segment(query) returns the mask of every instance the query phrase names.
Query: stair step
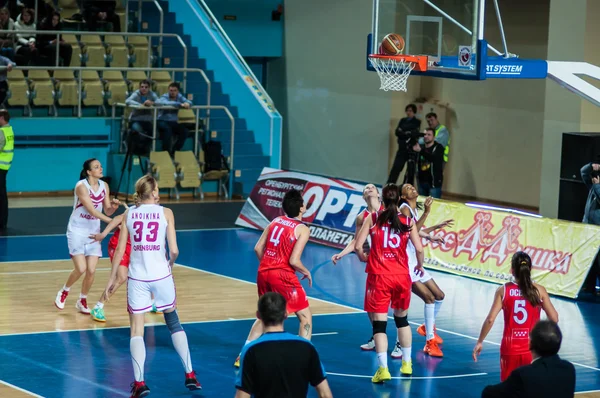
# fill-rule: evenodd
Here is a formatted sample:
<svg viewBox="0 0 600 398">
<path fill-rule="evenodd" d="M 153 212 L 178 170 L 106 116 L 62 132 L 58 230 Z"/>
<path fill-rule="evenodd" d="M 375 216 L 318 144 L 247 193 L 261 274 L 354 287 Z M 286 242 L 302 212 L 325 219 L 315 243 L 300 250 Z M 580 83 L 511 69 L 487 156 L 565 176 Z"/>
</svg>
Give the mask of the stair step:
<svg viewBox="0 0 600 398">
<path fill-rule="evenodd" d="M 235 130 L 235 143 L 255 143 L 254 137 L 254 133 L 249 130 Z M 216 137 L 212 136 L 213 129 L 211 126 L 211 133 L 209 134 L 209 138 L 215 140 L 221 141 L 223 143 L 230 142 L 231 138 L 231 130 L 216 130 Z"/>
<path fill-rule="evenodd" d="M 260 168 L 265 167 L 269 165 L 269 156 L 261 156 L 241 155 L 239 156 L 235 156 L 234 161 L 234 167 L 236 170 L 239 169 Z"/>
<path fill-rule="evenodd" d="M 210 123 L 210 130 L 222 130 L 229 131 L 231 128 L 231 120 L 227 117 L 223 117 L 219 116 L 217 117 L 211 116 Z M 245 119 L 235 118 L 235 130 L 246 130 L 247 128 Z"/>
<path fill-rule="evenodd" d="M 260 144 L 254 143 L 241 142 L 236 142 L 234 147 L 235 157 L 240 156 L 262 156 L 262 149 Z M 223 155 L 230 156 L 230 142 L 222 142 Z"/>
</svg>

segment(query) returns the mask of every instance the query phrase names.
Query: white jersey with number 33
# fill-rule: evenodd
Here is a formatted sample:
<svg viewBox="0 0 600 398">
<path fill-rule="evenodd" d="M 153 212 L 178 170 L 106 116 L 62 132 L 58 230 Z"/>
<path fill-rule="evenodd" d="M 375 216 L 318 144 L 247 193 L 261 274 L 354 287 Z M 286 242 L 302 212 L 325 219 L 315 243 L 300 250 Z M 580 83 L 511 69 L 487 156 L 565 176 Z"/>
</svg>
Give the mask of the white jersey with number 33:
<svg viewBox="0 0 600 398">
<path fill-rule="evenodd" d="M 150 282 L 162 279 L 171 275 L 171 270 L 166 255 L 166 241 L 167 221 L 165 217 L 163 206 L 152 204 L 143 204 L 139 206 L 130 208 L 127 218 L 126 224 L 130 235 L 131 245 L 131 249 L 130 262 L 128 274 L 129 278 L 140 281 Z"/>
</svg>

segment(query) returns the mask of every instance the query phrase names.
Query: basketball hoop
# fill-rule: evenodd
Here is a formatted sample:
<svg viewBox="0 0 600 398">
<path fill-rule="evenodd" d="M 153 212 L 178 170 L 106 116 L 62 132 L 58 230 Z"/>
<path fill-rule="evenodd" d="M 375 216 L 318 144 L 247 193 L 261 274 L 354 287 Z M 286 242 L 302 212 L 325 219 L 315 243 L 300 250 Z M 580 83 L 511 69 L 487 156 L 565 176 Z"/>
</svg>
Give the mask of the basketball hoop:
<svg viewBox="0 0 600 398">
<path fill-rule="evenodd" d="M 369 57 L 370 62 L 380 78 L 381 84 L 380 89 L 386 91 L 408 91 L 406 86 L 408 77 L 413 70 L 420 71 L 427 71 L 428 60 L 428 56 L 417 56 L 403 55 L 391 56 L 387 55 L 371 54 Z"/>
</svg>

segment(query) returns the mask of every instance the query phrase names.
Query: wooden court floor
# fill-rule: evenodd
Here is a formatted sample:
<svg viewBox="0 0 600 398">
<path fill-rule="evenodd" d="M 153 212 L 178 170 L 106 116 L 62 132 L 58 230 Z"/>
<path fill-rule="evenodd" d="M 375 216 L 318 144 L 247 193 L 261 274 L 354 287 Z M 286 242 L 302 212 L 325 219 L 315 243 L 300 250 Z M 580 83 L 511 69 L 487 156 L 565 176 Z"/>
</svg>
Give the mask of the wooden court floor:
<svg viewBox="0 0 600 398">
<path fill-rule="evenodd" d="M 0 263 L 0 335 L 11 334 L 96 329 L 110 327 L 129 327 L 129 318 L 126 309 L 126 285 L 122 286 L 105 306 L 106 323 L 95 322 L 89 315 L 78 313 L 74 306 L 79 296 L 83 276 L 71 289 L 64 310 L 58 310 L 54 304 L 56 293 L 62 287 L 73 267 L 71 261 L 60 260 L 37 262 L 12 262 Z M 256 312 L 257 294 L 255 285 L 216 275 L 192 268 L 177 265 L 173 271 L 177 292 L 178 311 L 182 322 L 190 322 L 253 318 Z M 105 288 L 109 274 L 110 264 L 107 259 L 101 259 L 98 265 L 93 286 L 88 296 L 88 306 L 92 308 Z M 331 303 L 310 299 L 311 310 L 316 314 L 355 312 L 357 311 Z M 146 314 L 146 324 L 164 323 L 163 315 L 158 314 Z"/>
</svg>

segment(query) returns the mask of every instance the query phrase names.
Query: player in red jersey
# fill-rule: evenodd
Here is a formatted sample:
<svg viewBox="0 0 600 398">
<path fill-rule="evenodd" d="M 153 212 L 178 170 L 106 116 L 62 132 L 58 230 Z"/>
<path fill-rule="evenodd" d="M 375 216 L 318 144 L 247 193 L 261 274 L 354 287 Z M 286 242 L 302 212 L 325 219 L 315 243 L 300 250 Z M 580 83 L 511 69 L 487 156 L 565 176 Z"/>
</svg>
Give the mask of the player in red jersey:
<svg viewBox="0 0 600 398">
<path fill-rule="evenodd" d="M 312 286 L 312 277 L 310 271 L 302 264 L 301 255 L 310 236 L 310 229 L 300 221 L 306 210 L 301 192 L 293 189 L 285 194 L 282 203 L 283 210 L 286 215 L 275 218 L 263 232 L 254 250 L 260 262 L 258 270 L 257 285 L 259 297 L 268 292 L 276 292 L 282 294 L 286 300 L 288 313 L 295 313 L 300 322 L 299 331 L 299 336 L 310 340 L 312 335 L 312 316 L 306 294 L 295 273 L 299 272 L 303 275 L 302 279 L 308 279 L 309 286 Z M 253 325 L 245 345 L 263 335 L 264 327 L 258 318 Z M 239 367 L 239 355 L 233 366 Z"/>
<path fill-rule="evenodd" d="M 414 271 L 418 274 L 422 274 L 423 250 L 417 229 L 411 226 L 412 220 L 400 214 L 398 206 L 400 198 L 399 187 L 394 184 L 387 184 L 382 191 L 384 210 L 372 214 L 366 218 L 355 242 L 355 250 L 361 260 L 367 262 L 367 277 L 364 307 L 365 311 L 372 313 L 373 332 L 379 367 L 371 381 L 377 383 L 392 380 L 387 365 L 387 356 L 388 342 L 386 333 L 388 309 L 390 305 L 394 311 L 394 318 L 403 354 L 401 374 L 412 375 L 411 349 L 412 336 L 407 317 L 411 296 L 411 279 L 406 248 L 409 239 L 415 247 L 418 263 Z M 371 248 L 368 257 L 364 254 L 363 246 L 369 234 L 371 238 Z"/>
<path fill-rule="evenodd" d="M 498 314 L 502 310 L 504 314 L 504 330 L 500 350 L 501 380 L 504 381 L 515 368 L 532 363 L 532 358 L 529 347 L 529 334 L 540 318 L 541 309 L 543 309 L 549 320 L 558 323 L 558 314 L 551 302 L 545 287 L 532 282 L 531 275 L 532 264 L 529 255 L 523 252 L 516 252 L 512 258 L 510 269 L 516 281 L 507 283 L 497 289 L 495 295 L 493 304 L 487 318 L 483 324 L 479 338 L 473 352 L 473 358 L 475 362 L 482 351 L 482 343 L 491 329 Z"/>
</svg>

